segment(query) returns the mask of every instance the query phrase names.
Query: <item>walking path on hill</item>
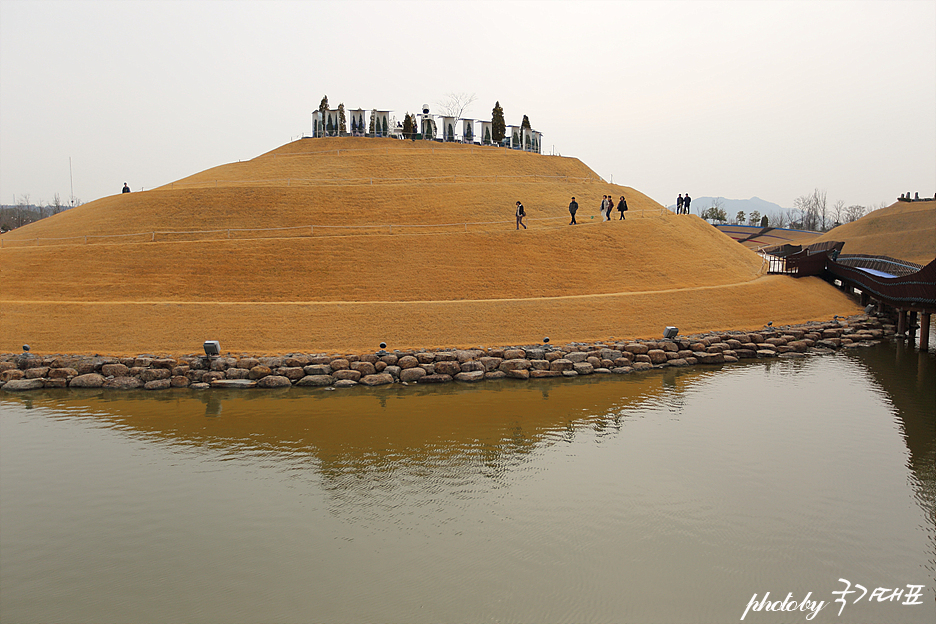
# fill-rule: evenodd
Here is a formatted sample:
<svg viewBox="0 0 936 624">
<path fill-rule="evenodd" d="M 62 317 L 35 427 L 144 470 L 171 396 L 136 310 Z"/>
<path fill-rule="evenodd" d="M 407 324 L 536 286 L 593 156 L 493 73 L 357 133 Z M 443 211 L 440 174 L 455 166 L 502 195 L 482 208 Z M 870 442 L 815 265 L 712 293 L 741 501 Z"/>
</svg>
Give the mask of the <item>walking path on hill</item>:
<svg viewBox="0 0 936 624">
<path fill-rule="evenodd" d="M 347 237 L 383 235 L 442 235 L 509 230 L 514 221 L 481 221 L 473 222 L 430 224 L 319 225 L 292 226 L 276 228 L 227 228 L 204 230 L 176 231 L 156 231 L 107 235 L 88 235 L 71 237 L 10 239 L 0 238 L 0 248 L 30 246 L 51 246 L 101 244 L 140 244 L 152 242 L 190 242 L 222 239 L 241 240 L 259 240 L 289 238 Z M 551 229 L 560 229 L 568 225 L 568 217 L 526 218 L 527 223 L 541 222 Z M 631 218 L 649 218 L 661 216 L 666 209 L 645 211 L 642 209 L 627 213 Z M 418 228 L 424 229 L 445 228 L 449 230 L 444 232 L 406 231 Z M 584 226 L 602 224 L 592 214 L 592 219 L 578 224 Z M 279 232 L 283 235 L 252 236 L 245 233 Z M 172 237 L 196 235 L 196 237 L 173 241 Z M 352 233 L 329 233 L 337 230 L 352 230 Z M 545 222 L 554 222 L 560 225 L 550 225 Z M 287 230 L 296 234 L 286 235 Z M 71 243 L 57 241 L 76 241 Z M 135 238 L 141 240 L 127 240 Z"/>
<path fill-rule="evenodd" d="M 383 341 L 391 348 L 427 348 L 438 344 L 471 349 L 477 345 L 535 344 L 547 336 L 556 344 L 621 337 L 640 338 L 660 337 L 666 325 L 678 326 L 680 335 L 712 330 L 763 328 L 764 324 L 784 325 L 859 313 L 861 309 L 855 302 L 820 279 L 766 276 L 744 283 L 653 292 L 552 297 L 532 299 L 372 302 L 253 303 L 249 302 L 94 302 L 4 301 L 0 307 L 0 351 L 15 352 L 25 341 L 40 353 L 107 353 L 115 355 L 149 353 L 183 354 L 198 351 L 205 340 L 220 340 L 224 352 L 284 353 L 297 352 L 347 352 L 373 350 Z"/>
<path fill-rule="evenodd" d="M 660 295 L 735 288 L 739 285 L 761 279 L 763 273 L 748 280 L 729 284 L 637 291 L 534 297 L 510 297 L 486 299 L 412 300 L 384 300 L 368 301 L 364 300 L 296 301 L 278 301 L 262 302 L 240 301 L 223 301 L 213 302 L 214 305 L 229 306 L 258 303 L 264 305 L 363 305 L 410 304 L 497 303 L 540 301 L 557 301 L 595 298 L 596 299 L 625 296 Z M 124 300 L 119 302 L 107 302 L 111 303 L 132 304 L 182 305 L 200 305 L 206 303 L 202 301 L 153 300 Z M 5 300 L 4 303 L 27 305 L 32 304 L 79 304 L 87 302 L 71 300 Z"/>
</svg>

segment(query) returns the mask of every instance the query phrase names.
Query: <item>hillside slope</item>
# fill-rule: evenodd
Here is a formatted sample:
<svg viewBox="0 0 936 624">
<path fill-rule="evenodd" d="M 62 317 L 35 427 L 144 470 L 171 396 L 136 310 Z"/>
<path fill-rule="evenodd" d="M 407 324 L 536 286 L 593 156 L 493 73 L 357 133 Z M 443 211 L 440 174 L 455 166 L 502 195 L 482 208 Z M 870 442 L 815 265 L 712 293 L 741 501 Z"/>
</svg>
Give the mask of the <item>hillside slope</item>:
<svg viewBox="0 0 936 624">
<path fill-rule="evenodd" d="M 883 255 L 924 265 L 936 258 L 936 201 L 922 201 L 918 202 L 897 202 L 888 207 L 874 211 L 853 222 L 841 225 L 813 240 L 812 242 L 837 241 L 845 242 L 842 254 L 855 254 Z"/>
<path fill-rule="evenodd" d="M 597 182 L 598 177 L 578 159 L 540 155 L 489 147 L 379 139 L 345 138 L 337 139 L 308 139 L 295 141 L 249 161 L 221 165 L 154 190 L 106 197 L 6 234 L 4 240 L 43 239 L 76 237 L 175 231 L 251 228 L 283 228 L 301 226 L 360 226 L 378 224 L 405 224 L 418 225 L 512 220 L 514 201 L 522 201 L 531 217 L 566 217 L 570 197 L 580 190 L 585 195 L 577 198 L 584 214 L 596 215 L 602 194 L 626 195 L 631 210 L 660 210 L 660 205 L 630 188 Z"/>
<path fill-rule="evenodd" d="M 663 324 L 677 324 L 685 331 L 791 323 L 856 311 L 854 304 L 825 284 L 761 276 L 763 260 L 695 216 L 676 216 L 634 189 L 604 183 L 579 160 L 465 145 L 347 138 L 298 140 L 246 162 L 219 166 L 151 191 L 107 197 L 0 236 L 0 351 L 16 350 L 24 341 L 43 351 L 190 352 L 206 338 L 220 339 L 227 349 L 256 351 L 371 348 L 382 339 L 396 346 L 467 345 L 537 341 L 547 334 L 560 341 L 658 334 Z M 596 210 L 603 194 L 626 195 L 630 209 L 625 221 L 601 222 Z M 512 213 L 517 199 L 526 205 L 528 230 L 516 231 Z M 569 227 L 568 202 L 573 195 L 579 200 L 578 226 Z"/>
</svg>

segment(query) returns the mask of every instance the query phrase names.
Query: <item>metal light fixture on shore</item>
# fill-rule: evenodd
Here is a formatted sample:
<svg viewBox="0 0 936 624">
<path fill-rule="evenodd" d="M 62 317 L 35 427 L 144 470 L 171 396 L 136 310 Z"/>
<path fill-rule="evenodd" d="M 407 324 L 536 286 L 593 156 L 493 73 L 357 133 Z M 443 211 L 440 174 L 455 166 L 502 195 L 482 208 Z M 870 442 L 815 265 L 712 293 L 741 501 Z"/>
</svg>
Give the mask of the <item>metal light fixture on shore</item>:
<svg viewBox="0 0 936 624">
<path fill-rule="evenodd" d="M 543 342 L 544 344 L 548 344 L 550 342 L 550 338 L 548 336 L 543 338 Z"/>
<path fill-rule="evenodd" d="M 30 351 L 30 347 L 28 344 L 24 344 L 22 347 L 24 353 L 28 353 Z"/>
<path fill-rule="evenodd" d="M 678 334 L 678 328 L 673 326 L 667 326 L 664 331 L 664 338 L 668 339 L 675 338 Z"/>
<path fill-rule="evenodd" d="M 220 355 L 220 348 L 219 341 L 214 341 L 210 340 L 204 342 L 203 348 L 207 356 L 211 357 Z"/>
</svg>

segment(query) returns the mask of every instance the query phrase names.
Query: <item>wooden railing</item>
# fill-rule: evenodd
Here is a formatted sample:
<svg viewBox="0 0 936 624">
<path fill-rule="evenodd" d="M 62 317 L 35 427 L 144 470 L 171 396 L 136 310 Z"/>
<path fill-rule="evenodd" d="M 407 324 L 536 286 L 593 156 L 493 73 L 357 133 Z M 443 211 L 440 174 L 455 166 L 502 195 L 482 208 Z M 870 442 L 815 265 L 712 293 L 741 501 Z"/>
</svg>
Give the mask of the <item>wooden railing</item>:
<svg viewBox="0 0 936 624">
<path fill-rule="evenodd" d="M 859 254 L 850 254 L 846 255 L 841 255 L 835 260 L 838 264 L 857 268 L 870 269 L 892 275 L 896 277 L 913 274 L 924 268 L 923 265 L 897 259 L 887 256 Z"/>
<path fill-rule="evenodd" d="M 861 269 L 866 267 L 851 266 L 830 259 L 827 265 L 827 270 L 830 276 L 894 307 L 901 309 L 914 309 L 936 314 L 936 259 L 915 272 L 893 277 L 886 277 L 870 273 Z"/>
</svg>

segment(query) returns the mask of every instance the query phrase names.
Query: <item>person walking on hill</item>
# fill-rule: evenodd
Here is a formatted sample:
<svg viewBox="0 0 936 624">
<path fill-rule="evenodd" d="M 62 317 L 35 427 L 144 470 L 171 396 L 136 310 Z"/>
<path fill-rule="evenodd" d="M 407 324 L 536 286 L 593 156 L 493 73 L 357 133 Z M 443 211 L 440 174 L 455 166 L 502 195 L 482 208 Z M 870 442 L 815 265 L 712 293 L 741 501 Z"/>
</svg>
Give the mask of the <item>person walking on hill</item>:
<svg viewBox="0 0 936 624">
<path fill-rule="evenodd" d="M 569 211 L 571 215 L 571 220 L 570 225 L 574 225 L 577 224 L 575 217 L 576 213 L 578 209 L 578 204 L 573 196 L 569 206 Z"/>
<path fill-rule="evenodd" d="M 130 193 L 131 191 L 127 183 L 125 181 L 124 187 L 123 185 L 122 193 Z"/>
<path fill-rule="evenodd" d="M 600 209 L 600 213 L 603 218 L 602 219 L 603 222 L 608 220 L 607 211 L 608 196 L 604 194 L 602 200 Z"/>
<path fill-rule="evenodd" d="M 516 229 L 519 230 L 520 226 L 524 227 L 524 229 L 527 229 L 527 225 L 523 224 L 522 220 L 525 215 L 524 207 L 520 201 L 516 201 L 516 221 L 517 225 Z"/>
<path fill-rule="evenodd" d="M 680 214 L 682 213 L 683 203 L 683 199 L 682 194 L 679 194 L 676 204 L 676 214 Z"/>
<path fill-rule="evenodd" d="M 617 205 L 617 209 L 620 213 L 620 220 L 625 220 L 625 216 L 624 214 L 628 209 L 624 196 L 621 196 L 619 201 Z"/>
<path fill-rule="evenodd" d="M 612 196 L 609 193 L 608 197 L 607 210 L 607 220 L 610 221 L 611 219 L 611 213 L 615 206 L 615 203 Z"/>
<path fill-rule="evenodd" d="M 688 193 L 684 196 L 683 203 L 683 214 L 687 214 L 688 216 L 690 209 L 690 205 L 691 199 Z"/>
</svg>

